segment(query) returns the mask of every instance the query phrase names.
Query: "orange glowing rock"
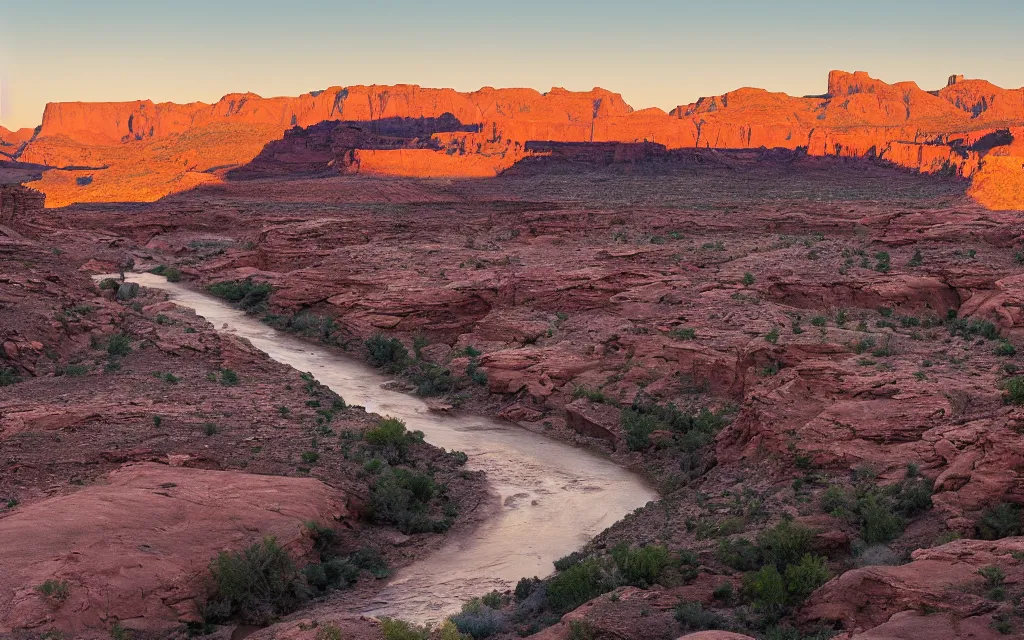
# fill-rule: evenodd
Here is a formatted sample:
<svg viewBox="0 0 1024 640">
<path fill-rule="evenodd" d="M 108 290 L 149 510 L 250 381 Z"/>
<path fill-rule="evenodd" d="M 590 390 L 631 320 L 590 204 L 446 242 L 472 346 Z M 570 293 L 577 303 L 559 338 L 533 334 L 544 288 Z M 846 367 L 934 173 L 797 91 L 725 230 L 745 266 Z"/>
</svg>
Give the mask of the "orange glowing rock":
<svg viewBox="0 0 1024 640">
<path fill-rule="evenodd" d="M 229 94 L 216 103 L 56 103 L 47 105 L 39 131 L 13 134 L 0 129 L 0 151 L 21 161 L 54 167 L 32 186 L 48 194 L 48 207 L 87 201 L 149 201 L 203 184 L 237 176 L 249 177 L 282 171 L 365 173 L 419 177 L 484 177 L 496 175 L 531 153 L 527 149 L 530 142 L 612 143 L 652 142 L 672 148 L 771 148 L 806 149 L 807 154 L 873 158 L 924 173 L 949 172 L 965 177 L 979 176 L 970 192 L 983 204 L 1004 208 L 1023 208 L 1019 144 L 1024 123 L 1024 90 L 1005 90 L 984 81 L 953 77 L 946 88 L 927 92 L 912 82 L 887 84 L 864 73 L 830 72 L 827 95 L 798 97 L 748 87 L 678 107 L 667 113 L 659 109 L 633 110 L 618 94 L 599 88 L 584 92 L 484 88 L 468 93 L 410 85 L 333 87 L 295 97 L 263 98 L 254 94 Z M 346 123 L 347 129 L 311 127 L 326 122 Z M 430 129 L 426 124 L 454 121 L 454 125 Z"/>
</svg>

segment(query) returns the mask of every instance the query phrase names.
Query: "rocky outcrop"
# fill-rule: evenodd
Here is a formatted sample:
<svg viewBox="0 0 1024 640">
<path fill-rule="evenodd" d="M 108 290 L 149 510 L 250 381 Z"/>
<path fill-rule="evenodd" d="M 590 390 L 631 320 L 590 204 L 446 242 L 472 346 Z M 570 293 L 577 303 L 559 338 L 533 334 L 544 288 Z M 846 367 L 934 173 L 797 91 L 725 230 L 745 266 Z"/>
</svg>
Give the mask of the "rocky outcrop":
<svg viewBox="0 0 1024 640">
<path fill-rule="evenodd" d="M 0 579 L 0 634 L 17 629 L 73 629 L 78 633 L 108 629 L 113 620 L 128 628 L 152 631 L 172 628 L 184 622 L 199 621 L 199 607 L 207 594 L 208 564 L 220 551 L 240 549 L 270 534 L 299 557 L 313 547 L 304 523 L 310 521 L 329 523 L 346 516 L 344 495 L 317 480 L 185 468 L 145 463 L 128 466 L 109 475 L 106 484 L 97 484 L 68 495 L 37 502 L 0 519 L 0 554 L 5 560 Z M 65 584 L 66 594 L 57 597 L 44 595 L 37 587 L 50 580 Z"/>
<path fill-rule="evenodd" d="M 1012 611 L 1012 605 L 999 602 L 1003 598 L 991 596 L 994 581 L 1011 589 L 1024 582 L 1024 564 L 1018 559 L 1024 550 L 1024 538 L 1006 538 L 998 541 L 961 540 L 938 547 L 913 551 L 911 563 L 899 566 L 873 566 L 849 571 L 834 579 L 814 593 L 802 615 L 803 620 L 837 623 L 854 632 L 852 638 L 859 640 L 934 638 L 999 638 L 1007 636 L 995 629 L 994 618 Z M 989 579 L 980 571 L 985 568 L 997 568 L 1002 577 Z"/>
<path fill-rule="evenodd" d="M 0 223 L 10 223 L 19 218 L 43 209 L 45 205 L 45 195 L 39 191 L 18 185 L 0 185 Z"/>
</svg>

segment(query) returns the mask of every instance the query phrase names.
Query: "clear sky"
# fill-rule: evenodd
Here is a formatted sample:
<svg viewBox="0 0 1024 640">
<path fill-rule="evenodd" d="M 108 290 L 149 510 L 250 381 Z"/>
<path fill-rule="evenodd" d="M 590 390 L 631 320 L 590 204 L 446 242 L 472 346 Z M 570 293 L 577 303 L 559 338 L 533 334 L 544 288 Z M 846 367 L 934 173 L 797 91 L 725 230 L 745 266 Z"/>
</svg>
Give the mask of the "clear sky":
<svg viewBox="0 0 1024 640">
<path fill-rule="evenodd" d="M 951 73 L 962 73 L 1014 89 L 1024 84 L 1024 0 L 699 0 L 633 0 L 574 2 L 551 0 L 361 0 L 173 0 L 0 0 L 0 124 L 12 128 L 38 125 L 45 102 L 150 99 L 157 101 L 214 101 L 228 92 L 252 91 L 264 96 L 293 95 L 334 85 L 408 83 L 470 91 L 481 86 L 586 89 L 598 86 L 622 93 L 633 107 L 671 107 L 744 86 L 756 86 L 797 95 L 824 93 L 829 69 L 864 70 L 886 81 L 915 80 L 924 88 L 940 88 Z"/>
</svg>

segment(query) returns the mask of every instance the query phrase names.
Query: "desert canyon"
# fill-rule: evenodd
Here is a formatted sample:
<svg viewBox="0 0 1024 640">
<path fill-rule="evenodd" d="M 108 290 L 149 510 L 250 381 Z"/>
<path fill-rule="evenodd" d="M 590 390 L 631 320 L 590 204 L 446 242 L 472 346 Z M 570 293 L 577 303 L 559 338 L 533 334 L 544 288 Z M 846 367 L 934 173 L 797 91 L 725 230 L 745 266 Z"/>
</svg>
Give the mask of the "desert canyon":
<svg viewBox="0 0 1024 640">
<path fill-rule="evenodd" d="M 747 87 L 670 110 L 633 109 L 616 92 L 485 88 L 469 93 L 407 85 L 334 87 L 284 99 L 233 93 L 214 103 L 48 103 L 39 127 L 0 134 L 0 638 L 49 639 L 509 640 L 978 639 L 1024 637 L 1024 305 L 1024 92 L 954 75 L 937 91 L 833 70 L 821 95 L 797 97 Z"/>
</svg>

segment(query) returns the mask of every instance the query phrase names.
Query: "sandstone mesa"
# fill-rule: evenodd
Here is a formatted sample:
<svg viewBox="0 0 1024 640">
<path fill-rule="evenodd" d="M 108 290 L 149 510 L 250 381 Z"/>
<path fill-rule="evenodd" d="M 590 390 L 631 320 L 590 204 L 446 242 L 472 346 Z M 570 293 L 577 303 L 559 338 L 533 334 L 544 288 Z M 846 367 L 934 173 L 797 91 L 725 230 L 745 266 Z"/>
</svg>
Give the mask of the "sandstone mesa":
<svg viewBox="0 0 1024 640">
<path fill-rule="evenodd" d="M 616 93 L 598 88 L 585 92 L 485 88 L 468 93 L 410 85 L 333 87 L 292 98 L 263 98 L 254 94 L 228 94 L 215 104 L 133 102 L 48 104 L 38 130 L 0 131 L 0 152 L 21 162 L 51 167 L 34 186 L 48 195 L 48 207 L 79 202 L 147 201 L 223 179 L 224 175 L 255 159 L 263 171 L 354 173 L 422 177 L 493 177 L 530 154 L 530 142 L 621 143 L 650 142 L 670 149 L 803 149 L 810 155 L 872 158 L 923 173 L 949 172 L 973 180 L 971 196 L 992 209 L 1024 208 L 1024 89 L 1006 90 L 987 82 L 952 76 L 947 87 L 929 92 L 908 81 L 889 85 L 860 72 L 832 71 L 822 96 L 802 97 L 745 88 L 665 111 L 655 108 L 634 110 Z"/>
</svg>

